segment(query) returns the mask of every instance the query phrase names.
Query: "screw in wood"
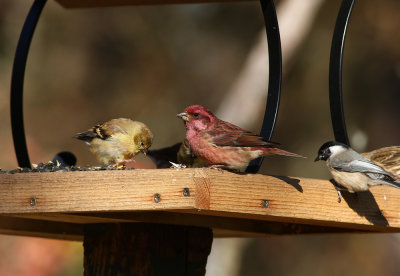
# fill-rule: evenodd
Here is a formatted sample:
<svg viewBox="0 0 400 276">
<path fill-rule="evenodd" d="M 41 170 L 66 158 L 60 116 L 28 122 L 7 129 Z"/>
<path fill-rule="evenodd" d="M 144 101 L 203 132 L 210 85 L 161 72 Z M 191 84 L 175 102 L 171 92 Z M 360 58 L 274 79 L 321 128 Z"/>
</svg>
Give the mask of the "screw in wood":
<svg viewBox="0 0 400 276">
<path fill-rule="evenodd" d="M 29 199 L 31 200 L 29 202 L 31 206 L 35 206 L 36 204 L 36 199 L 37 198 L 33 197 Z"/>
<path fill-rule="evenodd" d="M 155 203 L 159 203 L 161 200 L 161 195 L 159 193 L 155 193 L 157 194 L 154 194 L 153 198 Z"/>
<path fill-rule="evenodd" d="M 189 197 L 190 196 L 190 192 L 189 188 L 184 188 L 182 194 L 184 195 L 182 196 Z"/>
<path fill-rule="evenodd" d="M 268 208 L 269 206 L 269 201 L 267 200 L 262 200 L 262 205 L 264 208 Z"/>
</svg>

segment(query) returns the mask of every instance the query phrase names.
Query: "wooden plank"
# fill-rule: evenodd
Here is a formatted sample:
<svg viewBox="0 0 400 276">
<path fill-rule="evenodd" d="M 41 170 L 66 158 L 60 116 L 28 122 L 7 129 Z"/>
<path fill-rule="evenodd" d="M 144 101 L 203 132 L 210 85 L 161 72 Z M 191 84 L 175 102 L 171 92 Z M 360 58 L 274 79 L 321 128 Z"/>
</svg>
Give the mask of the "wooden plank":
<svg viewBox="0 0 400 276">
<path fill-rule="evenodd" d="M 103 219 L 109 218 L 116 219 L 123 221 L 147 222 L 163 224 L 169 224 L 180 225 L 183 221 L 185 225 L 201 227 L 208 227 L 213 229 L 215 237 L 223 237 L 246 236 L 250 237 L 255 236 L 263 236 L 273 234 L 304 234 L 327 233 L 338 233 L 360 231 L 349 228 L 339 228 L 320 226 L 277 222 L 254 219 L 248 219 L 229 217 L 224 217 L 209 215 L 205 215 L 204 212 L 194 214 L 190 213 L 182 213 L 180 209 L 175 212 L 156 211 L 146 212 L 129 212 L 117 213 L 79 214 L 83 216 L 96 216 Z M 234 233 L 233 236 L 227 233 Z"/>
<path fill-rule="evenodd" d="M 103 7 L 116 6 L 139 5 L 155 5 L 176 4 L 180 4 L 203 3 L 227 2 L 247 1 L 250 0 L 55 0 L 65 8 L 78 8 Z"/>
<path fill-rule="evenodd" d="M 156 211 L 122 212 L 76 213 L 70 214 L 62 213 L 40 214 L 31 214 L 11 215 L 17 218 L 25 218 L 29 221 L 34 220 L 57 222 L 63 224 L 64 222 L 86 224 L 100 224 L 130 223 L 134 222 L 139 223 L 144 222 L 162 224 L 182 225 L 212 228 L 215 237 L 259 237 L 274 234 L 284 235 L 287 234 L 305 234 L 328 233 L 340 233 L 365 232 L 358 229 L 329 227 L 323 226 L 276 222 L 253 219 L 246 219 L 227 217 L 221 217 L 202 214 L 181 213 L 181 209 L 176 212 Z M 48 238 L 60 238 L 49 233 Z M 82 240 L 81 236 L 78 240 Z"/>
<path fill-rule="evenodd" d="M 121 171 L 96 171 L 74 172 L 34 173 L 0 174 L 0 214 L 39 213 L 59 212 L 100 211 L 145 210 L 170 209 L 188 209 L 194 207 L 195 196 L 185 197 L 182 193 L 183 189 L 187 187 L 195 194 L 194 183 L 192 179 L 193 172 L 178 173 L 174 170 L 143 170 Z M 157 194 L 161 195 L 160 201 L 156 202 L 153 197 Z"/>
<path fill-rule="evenodd" d="M 67 240 L 74 241 L 83 241 L 83 225 L 70 223 L 60 222 L 56 222 L 32 219 L 1 216 L 0 219 L 0 234 L 26 236 L 48 238 Z"/>
<path fill-rule="evenodd" d="M 9 217 L 22 218 L 41 220 L 45 221 L 60 222 L 65 222 L 79 224 L 88 224 L 109 223 L 113 223 L 136 222 L 141 222 L 140 220 L 128 219 L 121 217 L 115 216 L 109 216 L 115 213 L 99 213 L 105 216 L 96 215 L 96 213 L 90 213 L 86 214 L 78 213 L 32 213 L 29 214 L 16 214 L 8 215 Z"/>
<path fill-rule="evenodd" d="M 219 175 L 205 170 L 199 170 L 195 177 L 201 179 L 205 186 L 209 186 L 206 182 L 210 181 L 210 208 L 202 208 L 206 214 L 211 214 L 225 216 L 229 215 L 242 217 L 241 214 L 246 213 L 248 218 L 256 218 L 252 215 L 259 215 L 257 219 L 263 218 L 276 221 L 338 227 L 349 227 L 357 229 L 384 231 L 399 231 L 400 223 L 400 190 L 389 187 L 375 187 L 369 192 L 354 194 L 343 192 L 344 199 L 342 203 L 337 202 L 337 193 L 330 181 L 304 178 L 275 177 L 257 174 L 251 174 L 241 175 L 225 172 Z M 263 200 L 268 200 L 268 208 L 263 208 Z"/>
<path fill-rule="evenodd" d="M 361 193 L 357 196 L 343 192 L 344 200 L 338 204 L 336 191 L 330 181 L 304 178 L 277 177 L 258 174 L 238 174 L 207 169 L 161 169 L 153 170 L 108 171 L 39 173 L 0 174 L 0 214 L 7 215 L 31 214 L 37 216 L 64 213 L 74 215 L 93 213 L 101 217 L 111 212 L 126 213 L 145 211 L 167 211 L 190 214 L 196 216 L 204 216 L 204 224 L 210 223 L 216 217 L 231 219 L 243 219 L 324 227 L 341 229 L 346 228 L 367 231 L 400 232 L 400 190 L 389 187 L 373 187 L 370 193 Z M 160 201 L 155 203 L 154 194 L 160 194 Z M 184 188 L 188 188 L 190 195 L 186 197 L 183 193 Z M 30 206 L 32 197 L 36 199 L 34 206 Z M 263 206 L 263 200 L 268 200 L 268 207 Z M 239 229 L 246 233 L 255 230 Z M 237 230 L 233 223 L 231 231 Z M 143 215 L 140 219 L 147 222 Z M 83 219 L 80 223 L 87 223 Z M 183 219 L 180 223 L 185 224 Z"/>
</svg>

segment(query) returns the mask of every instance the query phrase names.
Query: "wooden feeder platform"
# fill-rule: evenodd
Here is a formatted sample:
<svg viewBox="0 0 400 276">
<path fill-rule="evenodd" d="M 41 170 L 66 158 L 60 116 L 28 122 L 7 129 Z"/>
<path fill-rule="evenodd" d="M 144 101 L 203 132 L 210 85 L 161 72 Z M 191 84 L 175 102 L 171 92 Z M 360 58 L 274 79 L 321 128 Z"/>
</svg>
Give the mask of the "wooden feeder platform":
<svg viewBox="0 0 400 276">
<path fill-rule="evenodd" d="M 355 194 L 343 193 L 344 199 L 339 204 L 336 190 L 328 180 L 254 174 L 239 174 L 205 168 L 195 169 L 148 169 L 97 171 L 6 173 L 0 174 L 0 233 L 8 234 L 83 241 L 84 251 L 84 275 L 205 275 L 206 264 L 214 237 L 256 237 L 274 234 L 297 234 L 363 232 L 400 232 L 400 190 L 389 187 L 375 187 L 369 192 Z"/>
<path fill-rule="evenodd" d="M 0 174 L 0 233 L 24 235 L 82 241 L 86 224 L 139 222 L 194 226 L 212 228 L 215 237 L 249 237 L 273 234 L 334 233 L 343 232 L 400 232 L 400 190 L 382 186 L 372 188 L 370 192 L 354 194 L 343 193 L 344 199 L 339 204 L 336 191 L 332 184 L 327 180 L 252 174 L 240 174 L 203 168 L 199 169 L 145 169 L 129 170 L 32 173 Z"/>
</svg>

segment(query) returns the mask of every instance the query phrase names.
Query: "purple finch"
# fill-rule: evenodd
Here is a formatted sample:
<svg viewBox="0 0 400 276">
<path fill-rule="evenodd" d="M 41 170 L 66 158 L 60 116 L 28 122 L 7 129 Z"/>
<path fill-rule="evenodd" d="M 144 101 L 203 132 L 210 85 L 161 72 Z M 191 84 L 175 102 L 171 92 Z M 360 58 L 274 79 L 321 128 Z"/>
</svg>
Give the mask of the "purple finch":
<svg viewBox="0 0 400 276">
<path fill-rule="evenodd" d="M 186 108 L 184 112 L 177 114 L 184 122 L 186 129 L 186 138 L 189 145 L 194 154 L 199 157 L 205 162 L 212 166 L 225 168 L 235 170 L 241 170 L 245 169 L 250 161 L 259 157 L 269 155 L 281 155 L 298 157 L 302 156 L 279 149 L 276 143 L 263 140 L 263 138 L 249 131 L 244 130 L 237 126 L 219 119 L 211 112 L 201 105 L 194 105 Z"/>
<path fill-rule="evenodd" d="M 193 168 L 195 168 L 206 167 L 210 165 L 208 164 L 200 158 L 195 155 L 191 149 L 187 140 L 188 139 L 184 139 L 183 143 L 181 145 L 177 154 L 177 159 L 178 163 L 185 165 L 186 167 Z"/>
</svg>

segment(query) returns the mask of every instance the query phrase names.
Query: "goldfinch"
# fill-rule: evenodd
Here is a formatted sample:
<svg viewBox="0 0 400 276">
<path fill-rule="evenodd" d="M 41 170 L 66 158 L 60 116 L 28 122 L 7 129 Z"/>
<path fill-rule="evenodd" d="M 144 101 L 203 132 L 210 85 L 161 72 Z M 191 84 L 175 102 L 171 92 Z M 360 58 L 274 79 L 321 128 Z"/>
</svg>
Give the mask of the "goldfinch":
<svg viewBox="0 0 400 276">
<path fill-rule="evenodd" d="M 88 130 L 88 131 L 76 134 L 74 137 L 85 142 L 89 146 L 91 151 L 101 163 L 111 165 L 124 165 L 129 162 L 140 152 L 146 155 L 148 148 L 152 145 L 153 135 L 149 128 L 144 123 L 124 118 L 119 118 L 117 119 L 113 119 L 105 123 L 96 125 Z"/>
</svg>

